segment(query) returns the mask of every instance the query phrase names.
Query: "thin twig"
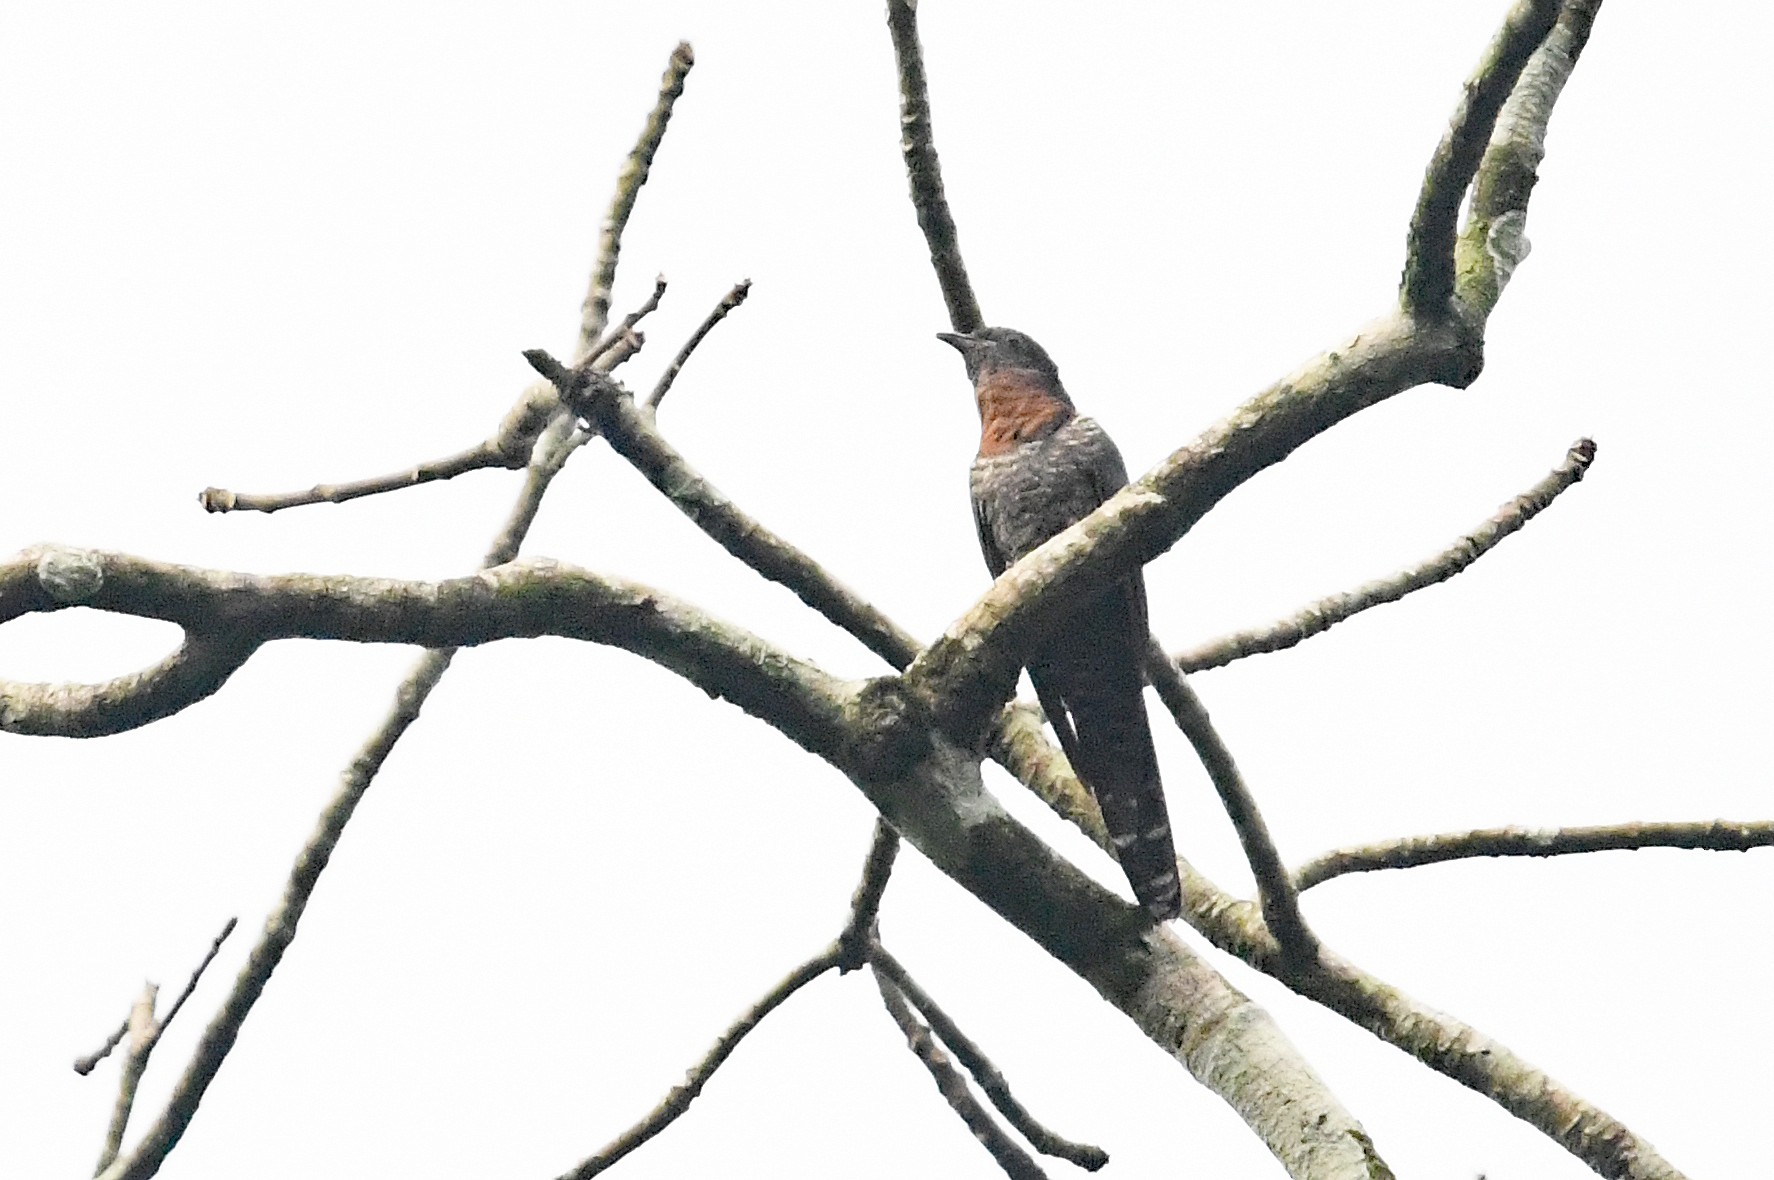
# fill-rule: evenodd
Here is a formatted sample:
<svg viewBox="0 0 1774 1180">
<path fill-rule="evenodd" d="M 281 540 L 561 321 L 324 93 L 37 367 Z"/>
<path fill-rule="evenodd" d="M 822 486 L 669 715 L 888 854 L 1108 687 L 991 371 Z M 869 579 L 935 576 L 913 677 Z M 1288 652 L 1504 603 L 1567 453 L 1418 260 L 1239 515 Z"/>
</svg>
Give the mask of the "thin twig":
<svg viewBox="0 0 1774 1180">
<path fill-rule="evenodd" d="M 1400 291 L 1401 304 L 1409 315 L 1439 317 L 1448 311 L 1455 284 L 1455 235 L 1459 206 L 1476 173 L 1502 105 L 1509 96 L 1533 52 L 1547 36 L 1559 14 L 1560 0 L 1518 0 L 1466 85 L 1462 99 L 1429 163 L 1409 230 L 1406 263 Z"/>
<path fill-rule="evenodd" d="M 892 983 L 921 1015 L 941 1042 L 947 1045 L 993 1105 L 1040 1153 L 1065 1160 L 1089 1171 L 1097 1171 L 1108 1163 L 1109 1155 L 1100 1147 L 1072 1142 L 1041 1125 L 1013 1095 L 1001 1071 L 893 957 L 877 940 L 870 948 L 869 959 L 875 970 Z"/>
<path fill-rule="evenodd" d="M 1720 819 L 1707 822 L 1631 822 L 1622 824 L 1544 829 L 1528 829 L 1515 826 L 1400 838 L 1373 844 L 1338 849 L 1315 856 L 1292 874 L 1298 889 L 1302 891 L 1347 874 L 1406 868 L 1479 857 L 1547 857 L 1606 851 L 1664 848 L 1721 851 L 1739 851 L 1774 846 L 1774 821 L 1728 821 Z"/>
<path fill-rule="evenodd" d="M 207 513 L 254 511 L 268 514 L 286 509 L 320 503 L 341 503 L 363 497 L 397 491 L 431 482 L 452 479 L 470 472 L 490 468 L 508 468 L 516 465 L 488 439 L 456 454 L 425 462 L 402 471 L 335 484 L 319 484 L 305 490 L 280 493 L 239 493 L 216 487 L 205 488 L 197 498 Z"/>
<path fill-rule="evenodd" d="M 1571 446 L 1563 463 L 1526 492 L 1500 507 L 1490 518 L 1438 554 L 1394 574 L 1321 599 L 1268 626 L 1220 637 L 1172 657 L 1187 674 L 1218 667 L 1247 656 L 1287 649 L 1363 611 L 1399 600 L 1409 594 L 1454 577 L 1526 524 L 1584 476 L 1597 453 L 1594 442 L 1582 438 Z"/>
<path fill-rule="evenodd" d="M 1007 1175 L 1018 1180 L 1044 1180 L 1046 1173 L 997 1123 L 970 1091 L 964 1078 L 952 1065 L 929 1029 L 908 1006 L 905 996 L 888 976 L 877 968 L 875 977 L 884 1005 L 905 1036 L 908 1046 L 928 1070 L 942 1096 Z"/>
<path fill-rule="evenodd" d="M 641 320 L 656 310 L 668 286 L 665 276 L 661 274 L 656 277 L 653 291 L 640 307 L 626 316 L 616 329 L 588 349 L 585 355 L 579 358 L 577 362 L 581 366 L 591 364 L 629 337 Z"/>
<path fill-rule="evenodd" d="M 925 237 L 954 332 L 972 332 L 985 323 L 959 251 L 957 229 L 946 201 L 934 139 L 925 71 L 916 27 L 916 0 L 888 0 L 888 22 L 897 63 L 901 104 L 901 150 L 906 164 L 911 196 L 920 228 Z"/>
<path fill-rule="evenodd" d="M 579 340 L 573 355 L 587 357 L 603 334 L 607 322 L 623 232 L 665 134 L 677 98 L 682 94 L 687 74 L 695 63 L 691 44 L 681 41 L 671 56 L 661 82 L 658 98 L 633 149 L 619 172 L 614 194 L 600 230 L 598 253 L 583 306 Z"/>
<path fill-rule="evenodd" d="M 1210 778 L 1233 825 L 1257 883 L 1264 918 L 1293 969 L 1304 969 L 1316 961 L 1320 947 L 1299 909 L 1297 893 L 1272 840 L 1263 817 L 1232 756 L 1187 680 L 1154 639 L 1149 644 L 1146 667 L 1149 679 L 1193 748 Z"/>
<path fill-rule="evenodd" d="M 746 300 L 752 281 L 746 278 L 734 286 L 709 314 L 675 357 L 644 402 L 649 409 L 656 410 L 691 354 L 715 326 L 729 313 Z"/>
<path fill-rule="evenodd" d="M 900 845 L 900 837 L 884 819 L 876 818 L 865 866 L 851 900 L 849 917 L 837 941 L 842 953 L 840 968 L 844 974 L 856 969 L 868 962 L 870 945 L 875 936 L 879 910 Z"/>
<path fill-rule="evenodd" d="M 237 926 L 238 918 L 230 917 L 216 937 L 202 960 L 192 973 L 185 986 L 165 1016 L 158 1023 L 155 1035 L 156 1042 L 174 1019 L 195 990 L 204 973 L 213 961 L 224 943 Z"/>
<path fill-rule="evenodd" d="M 674 1086 L 655 1108 L 632 1127 L 565 1175 L 560 1180 L 583 1180 L 595 1176 L 660 1133 L 688 1109 L 708 1081 L 750 1031 L 793 994 L 839 964 L 842 952 L 836 942 L 795 969 L 721 1034 L 707 1055 L 688 1071 L 682 1085 Z"/>
<path fill-rule="evenodd" d="M 83 1076 L 87 1075 L 114 1050 L 128 1032 L 130 1027 L 130 1017 L 126 1016 L 117 1029 L 113 1031 L 102 1045 L 92 1053 L 76 1059 L 73 1065 L 74 1071 Z"/>
</svg>

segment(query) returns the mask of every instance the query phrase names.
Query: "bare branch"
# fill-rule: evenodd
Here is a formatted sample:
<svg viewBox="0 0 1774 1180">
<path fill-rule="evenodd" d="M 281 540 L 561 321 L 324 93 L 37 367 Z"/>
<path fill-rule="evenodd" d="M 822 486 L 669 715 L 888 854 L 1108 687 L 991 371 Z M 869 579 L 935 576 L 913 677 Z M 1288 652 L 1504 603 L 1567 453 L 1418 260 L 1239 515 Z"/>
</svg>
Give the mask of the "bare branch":
<svg viewBox="0 0 1774 1180">
<path fill-rule="evenodd" d="M 1230 752 L 1210 720 L 1205 707 L 1181 673 L 1155 640 L 1150 641 L 1146 661 L 1147 676 L 1195 751 L 1210 778 L 1233 825 L 1257 883 L 1265 921 L 1281 947 L 1290 970 L 1305 970 L 1318 959 L 1319 944 L 1299 909 L 1297 893 L 1275 847 L 1263 817 Z"/>
<path fill-rule="evenodd" d="M 884 1005 L 905 1036 L 908 1046 L 930 1073 L 940 1093 L 973 1135 L 986 1149 L 1004 1172 L 1015 1180 L 1045 1180 L 1046 1174 L 1026 1152 L 1003 1130 L 970 1091 L 964 1078 L 955 1069 L 927 1026 L 910 1009 L 903 994 L 891 979 L 881 971 L 877 962 L 875 976 Z"/>
<path fill-rule="evenodd" d="M 1727 821 L 1723 819 L 1703 822 L 1631 822 L 1622 824 L 1546 829 L 1507 827 L 1401 838 L 1374 844 L 1333 850 L 1313 858 L 1296 871 L 1293 878 L 1301 891 L 1340 876 L 1370 871 L 1411 868 L 1455 860 L 1485 857 L 1545 857 L 1618 850 L 1638 850 L 1657 847 L 1719 851 L 1745 851 L 1753 848 L 1774 846 L 1774 821 Z"/>
<path fill-rule="evenodd" d="M 829 575 L 820 564 L 748 515 L 701 475 L 660 434 L 650 416 L 614 383 L 605 383 L 595 397 L 581 398 L 583 410 L 601 435 L 659 491 L 716 542 L 762 576 L 789 589 L 806 604 L 855 637 L 895 668 L 904 667 L 918 650 L 920 643 L 860 596 Z M 578 389 L 583 378 L 541 350 L 531 350 L 525 357 L 561 389 Z"/>
<path fill-rule="evenodd" d="M 1398 600 L 1415 591 L 1454 577 L 1526 524 L 1584 476 L 1597 452 L 1592 440 L 1580 439 L 1570 447 L 1564 462 L 1526 492 L 1500 507 L 1490 518 L 1442 552 L 1390 576 L 1320 600 L 1269 626 L 1224 636 L 1173 656 L 1185 673 L 1216 668 L 1250 655 L 1285 650 L 1363 611 Z"/>
<path fill-rule="evenodd" d="M 599 247 L 583 309 L 580 333 L 575 357 L 587 358 L 605 331 L 624 230 L 668 126 L 676 99 L 682 94 L 687 74 L 695 63 L 690 43 L 682 42 L 675 48 L 662 79 L 657 102 L 647 120 L 640 136 L 618 175 L 615 192 L 600 230 Z"/>
<path fill-rule="evenodd" d="M 959 250 L 957 229 L 946 201 L 933 134 L 926 78 L 916 24 L 916 0 L 888 0 L 888 23 L 897 62 L 901 100 L 901 150 L 906 164 L 911 196 L 954 331 L 972 332 L 984 323 Z"/>
<path fill-rule="evenodd" d="M 878 975 L 900 992 L 923 1017 L 941 1042 L 947 1045 L 998 1111 L 1039 1153 L 1063 1159 L 1093 1173 L 1107 1164 L 1109 1156 L 1099 1147 L 1071 1142 L 1040 1124 L 1014 1096 L 1000 1070 L 911 976 L 899 961 L 877 941 L 870 950 L 869 959 Z"/>
<path fill-rule="evenodd" d="M 837 941 L 842 953 L 839 969 L 847 974 L 868 962 L 870 945 L 875 935 L 879 910 L 900 845 L 898 834 L 882 819 L 876 818 L 870 848 L 861 877 L 851 900 L 851 914 Z"/>
<path fill-rule="evenodd" d="M 1448 313 L 1454 291 L 1455 233 L 1459 206 L 1477 170 L 1499 112 L 1535 49 L 1547 36 L 1559 14 L 1559 0 L 1518 0 L 1465 87 L 1465 94 L 1429 164 L 1410 227 L 1400 298 L 1406 313 L 1421 317 L 1437 317 Z"/>
<path fill-rule="evenodd" d="M 605 1147 L 562 1176 L 561 1180 L 584 1180 L 596 1176 L 661 1132 L 687 1110 L 711 1077 L 738 1046 L 739 1042 L 776 1008 L 803 987 L 839 964 L 842 951 L 836 943 L 799 966 L 749 1009 L 718 1038 L 706 1056 L 687 1072 L 684 1083 L 673 1087 L 652 1111 Z"/>
<path fill-rule="evenodd" d="M 1490 314 L 1518 264 L 1529 255 L 1529 243 L 1524 231 L 1528 204 L 1544 152 L 1544 140 L 1553 108 L 1588 39 L 1602 0 L 1565 0 L 1553 30 L 1536 49 L 1500 113 L 1474 180 L 1467 221 L 1456 245 L 1457 297 L 1471 316 L 1481 320 Z"/>
<path fill-rule="evenodd" d="M 746 300 L 752 281 L 746 278 L 734 286 L 709 314 L 680 350 L 644 402 L 649 409 L 656 410 L 691 354 L 701 342 L 726 315 Z"/>
</svg>

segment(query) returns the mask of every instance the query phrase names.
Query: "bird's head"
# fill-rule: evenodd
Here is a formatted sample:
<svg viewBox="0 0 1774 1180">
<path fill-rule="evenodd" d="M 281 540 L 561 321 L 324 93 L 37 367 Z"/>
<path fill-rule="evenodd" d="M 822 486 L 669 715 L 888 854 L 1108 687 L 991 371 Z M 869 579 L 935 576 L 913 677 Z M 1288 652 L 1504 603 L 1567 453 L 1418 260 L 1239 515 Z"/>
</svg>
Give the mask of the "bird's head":
<svg viewBox="0 0 1774 1180">
<path fill-rule="evenodd" d="M 956 348 L 963 355 L 968 376 L 977 384 L 994 372 L 1017 371 L 1038 375 L 1056 391 L 1062 390 L 1056 366 L 1044 349 L 1029 336 L 1017 330 L 999 327 L 982 327 L 970 333 L 938 333 L 937 337 Z"/>
</svg>

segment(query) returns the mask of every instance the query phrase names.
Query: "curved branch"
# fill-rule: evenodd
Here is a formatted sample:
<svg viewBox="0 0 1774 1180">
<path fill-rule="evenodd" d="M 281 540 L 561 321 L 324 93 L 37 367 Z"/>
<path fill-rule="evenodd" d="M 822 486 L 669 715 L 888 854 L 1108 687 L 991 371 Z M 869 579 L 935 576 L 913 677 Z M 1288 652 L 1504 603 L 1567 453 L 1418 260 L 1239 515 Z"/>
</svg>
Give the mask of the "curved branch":
<svg viewBox="0 0 1774 1180">
<path fill-rule="evenodd" d="M 1722 819 L 1705 822 L 1634 822 L 1612 825 L 1540 829 L 1508 827 L 1411 837 L 1328 851 L 1303 864 L 1292 876 L 1301 891 L 1343 875 L 1373 871 L 1410 868 L 1456 860 L 1489 857 L 1546 857 L 1618 850 L 1632 851 L 1660 847 L 1695 850 L 1738 851 L 1774 846 L 1774 821 L 1727 821 Z"/>
<path fill-rule="evenodd" d="M 897 62 L 901 103 L 901 150 L 906 164 L 911 198 L 947 308 L 953 331 L 970 333 L 985 324 L 958 247 L 958 231 L 947 204 L 933 134 L 926 78 L 916 24 L 916 0 L 888 0 L 888 23 Z"/>
<path fill-rule="evenodd" d="M 82 738 L 107 736 L 139 728 L 177 713 L 215 693 L 257 651 L 259 640 L 230 629 L 188 630 L 181 647 L 151 667 L 98 684 L 47 684 L 0 680 L 0 731 L 31 735 Z"/>
<path fill-rule="evenodd" d="M 1459 205 L 1476 173 L 1499 112 L 1536 48 L 1545 40 L 1559 14 L 1559 0 L 1518 0 L 1466 86 L 1464 95 L 1429 164 L 1409 229 L 1406 264 L 1400 290 L 1401 305 L 1408 314 L 1430 318 L 1449 311 L 1455 280 L 1455 233 Z"/>
<path fill-rule="evenodd" d="M 838 718 L 846 695 L 837 681 L 808 663 L 788 657 L 761 639 L 651 588 L 549 561 L 507 563 L 470 576 L 433 583 L 304 574 L 260 576 L 158 563 L 126 555 L 89 552 L 79 555 L 98 573 L 82 604 L 100 610 L 180 622 L 201 631 L 221 628 L 253 645 L 275 639 L 295 637 L 452 648 L 512 638 L 548 635 L 589 640 L 625 648 L 670 668 L 710 694 L 732 700 L 816 752 L 828 751 L 843 737 Z M 30 552 L 0 566 L 0 606 L 25 597 L 5 591 L 41 564 Z M 502 557 L 514 544 L 495 546 L 490 558 Z M 47 693 L 74 695 L 79 689 L 58 686 Z M 23 611 L 0 612 L 0 622 Z M 15 718 L 10 728 L 28 733 Z"/>
<path fill-rule="evenodd" d="M 1224 636 L 1175 655 L 1174 660 L 1186 673 L 1216 668 L 1251 655 L 1287 649 L 1363 611 L 1392 602 L 1457 575 L 1548 507 L 1559 495 L 1584 477 L 1597 452 L 1594 442 L 1582 438 L 1571 446 L 1564 462 L 1526 492 L 1500 507 L 1489 519 L 1437 555 L 1390 576 L 1317 601 L 1268 626 Z"/>
</svg>

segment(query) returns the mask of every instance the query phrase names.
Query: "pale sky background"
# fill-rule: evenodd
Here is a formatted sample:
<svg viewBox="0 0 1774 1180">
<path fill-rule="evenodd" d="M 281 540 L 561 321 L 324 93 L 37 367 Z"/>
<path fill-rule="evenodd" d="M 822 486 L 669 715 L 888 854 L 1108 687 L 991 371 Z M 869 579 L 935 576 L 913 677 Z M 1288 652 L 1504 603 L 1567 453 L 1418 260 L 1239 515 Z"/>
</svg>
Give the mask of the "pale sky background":
<svg viewBox="0 0 1774 1180">
<path fill-rule="evenodd" d="M 206 484 L 263 492 L 388 471 L 482 439 L 529 377 L 522 348 L 570 349 L 599 217 L 677 39 L 699 58 L 625 242 L 617 312 L 672 280 L 628 381 L 645 389 L 705 311 L 742 276 L 754 293 L 695 356 L 662 412 L 662 429 L 722 488 L 920 636 L 934 636 L 987 586 L 964 496 L 976 418 L 904 188 L 892 61 L 880 3 L 73 4 L 12 0 L 0 9 L 0 551 L 48 540 L 223 568 L 442 578 L 471 570 L 519 486 L 507 471 L 338 507 L 212 518 L 193 499 Z M 1534 247 L 1490 324 L 1488 370 L 1471 390 L 1419 389 L 1360 415 L 1239 491 L 1149 571 L 1154 625 L 1173 647 L 1256 623 L 1433 553 L 1539 478 L 1585 433 L 1601 448 L 1589 479 L 1467 574 L 1287 651 L 1196 678 L 1291 864 L 1338 844 L 1472 826 L 1769 817 L 1768 305 L 1769 16 L 1759 4 L 1616 4 L 1608 7 L 1555 119 L 1528 226 Z M 872 818 L 854 787 L 759 723 L 628 654 L 546 640 L 466 652 L 374 786 L 166 1177 L 555 1177 L 647 1111 L 736 1014 L 839 929 Z M 1035 334 L 1138 472 L 1389 302 L 1421 170 L 1505 2 L 1102 5 L 925 0 L 923 27 L 945 177 L 986 318 Z M 243 925 L 153 1059 L 135 1126 L 146 1126 L 248 948 L 338 775 L 414 658 L 413 651 L 287 641 L 260 652 L 216 697 L 149 729 L 88 743 L 0 736 L 0 1175 L 88 1176 L 115 1092 L 115 1062 L 82 1080 L 68 1066 L 119 1022 L 145 977 L 175 992 L 229 914 Z M 1420 1000 L 1472 1022 L 1634 1128 L 1693 1178 L 1761 1175 L 1774 1043 L 1774 853 L 1653 852 L 1447 866 L 1338 881 L 1306 895 L 1306 913 L 1329 944 Z M 1053 1128 L 1111 1152 L 1110 1177 L 1281 1175 L 1236 1117 L 1088 989 L 908 850 L 886 898 L 884 937 Z M 998 1176 L 905 1049 L 865 975 L 816 983 L 750 1037 L 686 1117 L 614 1176 Z M 1570 1180 L 1591 1173 L 1534 1129 L 1184 933 L 1221 972 L 1264 1003 L 1405 1177 Z M 729 559 L 597 442 L 574 457 L 524 550 L 658 584 L 851 677 L 882 670 L 857 644 Z M 75 612 L 0 627 L 0 677 L 97 680 L 152 662 L 177 639 L 173 627 Z M 1183 742 L 1161 723 L 1161 755 L 1183 851 L 1228 888 L 1250 890 L 1235 840 Z M 1040 832 L 1120 889 L 1116 868 L 995 771 L 987 782 Z"/>
</svg>

